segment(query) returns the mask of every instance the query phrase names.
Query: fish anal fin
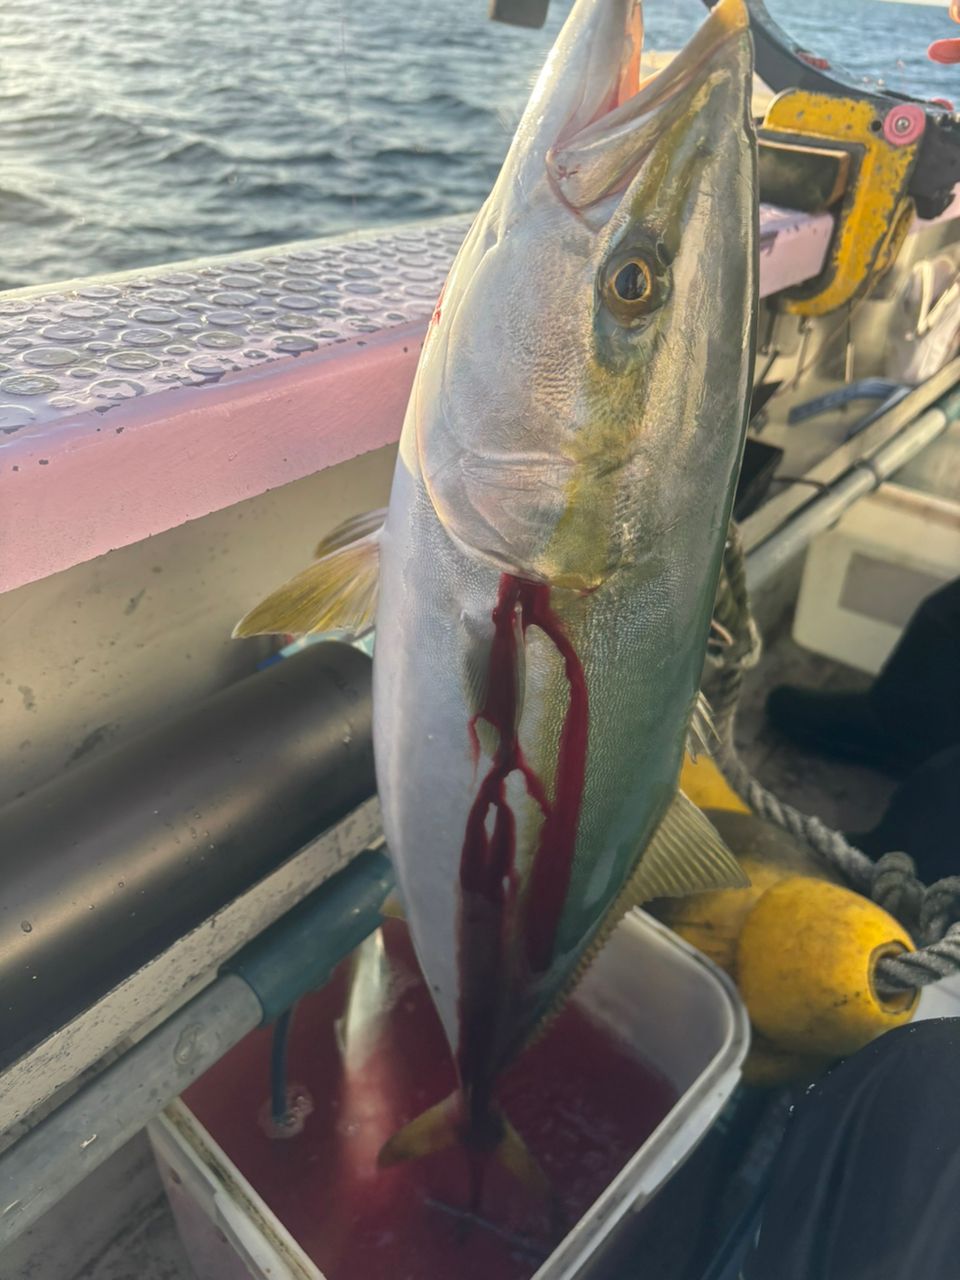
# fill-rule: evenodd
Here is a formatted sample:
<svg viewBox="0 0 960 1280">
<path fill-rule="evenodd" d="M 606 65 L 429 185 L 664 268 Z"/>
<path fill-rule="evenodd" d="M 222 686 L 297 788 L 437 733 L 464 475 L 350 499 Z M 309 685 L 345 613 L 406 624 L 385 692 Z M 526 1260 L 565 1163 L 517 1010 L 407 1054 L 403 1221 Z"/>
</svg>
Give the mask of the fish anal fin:
<svg viewBox="0 0 960 1280">
<path fill-rule="evenodd" d="M 679 897 L 708 890 L 748 887 L 750 881 L 711 823 L 682 792 L 678 792 L 646 848 L 630 881 L 630 893 L 634 906 L 656 898 Z"/>
<path fill-rule="evenodd" d="M 377 1163 L 381 1169 L 424 1157 L 449 1148 L 461 1141 L 463 1108 L 460 1096 L 455 1092 L 420 1114 L 394 1134 L 380 1150 Z"/>
<path fill-rule="evenodd" d="M 379 582 L 379 529 L 353 542 L 334 550 L 276 590 L 241 619 L 234 629 L 234 638 L 268 634 L 302 636 L 322 632 L 341 632 L 360 637 L 372 628 L 375 617 Z"/>
<path fill-rule="evenodd" d="M 633 909 L 657 898 L 675 898 L 713 889 L 748 888 L 750 881 L 712 824 L 682 791 L 678 791 L 657 829 L 645 848 L 637 865 L 612 902 L 588 945 L 564 984 L 525 1042 L 525 1049 L 541 1039 L 573 991 L 579 984 L 623 918 Z"/>
</svg>

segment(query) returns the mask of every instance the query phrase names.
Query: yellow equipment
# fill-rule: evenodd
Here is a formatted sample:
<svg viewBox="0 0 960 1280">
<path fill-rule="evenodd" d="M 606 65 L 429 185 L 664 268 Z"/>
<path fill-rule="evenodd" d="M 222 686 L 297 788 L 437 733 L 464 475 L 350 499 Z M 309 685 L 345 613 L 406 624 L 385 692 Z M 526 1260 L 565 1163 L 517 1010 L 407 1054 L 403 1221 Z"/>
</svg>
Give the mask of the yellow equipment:
<svg viewBox="0 0 960 1280">
<path fill-rule="evenodd" d="M 914 948 L 900 924 L 874 903 L 843 887 L 833 870 L 788 834 L 754 815 L 726 783 L 713 761 L 703 755 L 695 763 L 687 757 L 680 777 L 683 790 L 710 818 L 751 879 L 749 888 L 711 892 L 653 904 L 652 912 L 692 945 L 701 950 L 736 981 L 751 1018 L 755 1034 L 743 1076 L 749 1084 L 772 1085 L 815 1076 L 831 1062 L 858 1049 L 883 1032 L 910 1019 L 916 1008 L 916 992 L 888 1000 L 879 998 L 872 979 L 881 956 Z"/>
<path fill-rule="evenodd" d="M 822 316 L 854 300 L 895 261 L 916 212 L 909 188 L 928 121 L 922 108 L 906 101 L 889 106 L 870 99 L 792 89 L 779 94 L 768 107 L 758 134 L 762 199 L 809 212 L 829 210 L 837 220 L 824 268 L 819 277 L 787 294 L 784 304 L 786 310 L 805 316 Z"/>
</svg>

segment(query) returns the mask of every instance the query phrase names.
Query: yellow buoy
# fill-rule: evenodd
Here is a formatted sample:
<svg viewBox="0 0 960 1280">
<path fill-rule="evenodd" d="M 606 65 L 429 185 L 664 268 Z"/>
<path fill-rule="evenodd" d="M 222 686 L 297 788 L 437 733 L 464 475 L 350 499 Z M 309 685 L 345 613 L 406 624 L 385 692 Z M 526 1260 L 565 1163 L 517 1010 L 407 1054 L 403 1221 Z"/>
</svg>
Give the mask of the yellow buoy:
<svg viewBox="0 0 960 1280">
<path fill-rule="evenodd" d="M 653 914 L 730 975 L 736 979 L 736 954 L 740 934 L 747 917 L 765 892 L 781 880 L 799 875 L 820 876 L 836 882 L 835 873 L 820 859 L 788 833 L 748 811 L 705 807 L 704 812 L 737 859 L 750 882 L 746 888 L 705 892 L 677 899 L 659 901 L 648 908 Z"/>
<path fill-rule="evenodd" d="M 749 808 L 728 784 L 710 756 L 702 754 L 694 761 L 690 755 L 685 754 L 680 777 L 680 788 L 694 804 L 703 810 L 718 809 L 749 813 Z"/>
<path fill-rule="evenodd" d="M 746 917 L 737 943 L 736 980 L 755 1028 L 778 1048 L 807 1056 L 840 1057 L 856 1051 L 883 1032 L 908 1021 L 916 1008 L 918 992 L 882 999 L 875 986 L 876 965 L 881 957 L 914 949 L 909 936 L 894 918 L 875 904 L 838 885 L 801 875 L 779 881 L 765 891 Z"/>
<path fill-rule="evenodd" d="M 749 1051 L 742 1070 L 742 1080 L 747 1086 L 769 1088 L 797 1082 L 812 1081 L 819 1077 L 834 1061 L 832 1057 L 797 1054 L 781 1048 L 754 1031 Z"/>
<path fill-rule="evenodd" d="M 805 845 L 771 823 L 754 815 L 726 782 L 714 761 L 705 755 L 695 761 L 686 756 L 679 785 L 706 814 L 751 880 L 746 889 L 718 891 L 651 903 L 647 909 L 736 980 L 751 1016 L 754 1038 L 743 1070 L 746 1084 L 770 1086 L 817 1077 L 832 1061 L 857 1049 L 883 1031 L 910 1019 L 916 1007 L 916 995 L 881 1001 L 871 979 L 880 955 L 913 948 L 908 936 L 898 923 L 874 904 L 844 888 L 840 876 Z"/>
</svg>

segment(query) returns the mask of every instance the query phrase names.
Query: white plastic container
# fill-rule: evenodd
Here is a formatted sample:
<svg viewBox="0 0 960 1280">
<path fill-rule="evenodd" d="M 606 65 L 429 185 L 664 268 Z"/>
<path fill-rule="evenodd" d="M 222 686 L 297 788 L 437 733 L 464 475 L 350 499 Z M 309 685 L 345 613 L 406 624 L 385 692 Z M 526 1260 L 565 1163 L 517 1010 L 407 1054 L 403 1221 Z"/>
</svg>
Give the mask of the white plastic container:
<svg viewBox="0 0 960 1280">
<path fill-rule="evenodd" d="M 602 1249 L 612 1242 L 628 1217 L 648 1202 L 698 1145 L 737 1084 L 749 1043 L 749 1022 L 734 985 L 704 957 L 650 917 L 637 910 L 621 924 L 579 988 L 575 998 L 589 1008 L 591 1017 L 611 1026 L 675 1087 L 679 1096 L 672 1109 L 535 1274 L 532 1280 L 570 1280 L 587 1275 Z M 178 1102 L 149 1127 L 149 1134 L 184 1245 L 201 1280 L 338 1280 L 322 1273 L 182 1102 Z"/>
<path fill-rule="evenodd" d="M 923 599 L 960 573 L 960 503 L 888 482 L 848 510 L 834 528 L 815 538 L 808 551 L 794 620 L 793 635 L 799 645 L 873 675 L 877 673 L 896 643 L 910 617 Z"/>
</svg>

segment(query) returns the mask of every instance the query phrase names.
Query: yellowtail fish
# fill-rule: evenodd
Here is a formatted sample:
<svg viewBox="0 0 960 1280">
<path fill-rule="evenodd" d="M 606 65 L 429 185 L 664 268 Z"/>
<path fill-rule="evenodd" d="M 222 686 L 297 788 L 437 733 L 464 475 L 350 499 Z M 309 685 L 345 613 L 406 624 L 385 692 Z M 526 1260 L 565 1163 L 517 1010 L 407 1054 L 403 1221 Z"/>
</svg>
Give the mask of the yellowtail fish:
<svg viewBox="0 0 960 1280">
<path fill-rule="evenodd" d="M 385 1164 L 460 1142 L 496 1155 L 530 1183 L 543 1177 L 491 1095 L 498 1075 L 568 989 L 586 959 L 632 903 L 745 882 L 735 861 L 677 784 L 687 733 L 703 731 L 698 688 L 743 441 L 752 373 L 757 285 L 756 157 L 751 114 L 752 50 L 743 0 L 722 0 L 682 52 L 656 75 L 640 80 L 641 10 L 636 0 L 577 0 L 537 82 L 497 182 L 455 260 L 428 331 L 405 419 L 388 511 L 350 521 L 321 544 L 316 562 L 237 625 L 240 635 L 376 629 L 374 668 L 375 754 L 383 824 L 414 946 L 456 1060 L 460 1088 L 389 1140 L 380 1157 Z"/>
</svg>

